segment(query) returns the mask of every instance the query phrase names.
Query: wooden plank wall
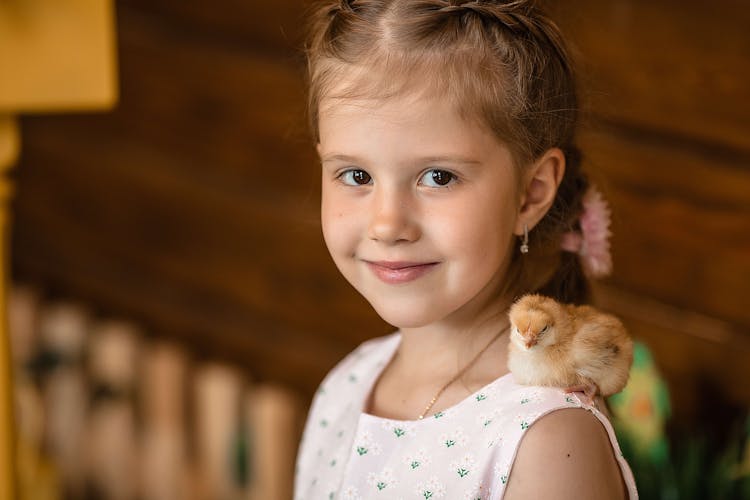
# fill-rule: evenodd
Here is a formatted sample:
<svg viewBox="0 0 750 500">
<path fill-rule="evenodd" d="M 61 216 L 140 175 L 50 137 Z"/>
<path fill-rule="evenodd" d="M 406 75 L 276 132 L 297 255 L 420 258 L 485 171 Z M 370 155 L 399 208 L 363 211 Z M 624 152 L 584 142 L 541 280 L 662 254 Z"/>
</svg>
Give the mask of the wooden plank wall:
<svg viewBox="0 0 750 500">
<path fill-rule="evenodd" d="M 561 2 L 550 2 L 563 30 L 571 35 L 578 52 L 591 120 L 580 140 L 588 158 L 587 169 L 599 179 L 614 207 L 614 276 L 598 289 L 599 303 L 621 315 L 635 335 L 650 344 L 669 383 L 678 416 L 699 424 L 708 412 L 706 402 L 750 404 L 750 391 L 743 381 L 750 379 L 750 308 L 750 144 L 750 36 L 745 29 L 750 19 L 745 1 L 722 1 L 709 10 L 700 1 L 669 2 L 597 1 L 576 2 L 576 10 Z"/>
<path fill-rule="evenodd" d="M 337 273 L 323 246 L 317 215 L 319 196 L 316 158 L 305 129 L 301 26 L 309 3 L 298 0 L 259 3 L 230 0 L 211 2 L 122 0 L 117 4 L 122 98 L 118 110 L 106 115 L 30 117 L 23 120 L 24 146 L 17 178 L 13 240 L 13 271 L 16 279 L 45 283 L 54 293 L 82 297 L 110 313 L 127 314 L 150 326 L 154 334 L 182 339 L 200 352 L 243 363 L 259 379 L 291 384 L 309 397 L 327 370 L 362 340 L 390 331 Z M 596 288 L 599 304 L 621 315 L 636 336 L 651 345 L 671 387 L 677 413 L 685 420 L 703 418 L 701 386 L 719 386 L 718 397 L 734 404 L 750 405 L 750 312 L 750 63 L 749 11 L 741 0 L 720 0 L 708 11 L 700 0 L 645 2 L 634 0 L 580 0 L 576 2 L 546 2 L 576 48 L 590 116 L 581 138 L 588 168 L 614 206 L 614 275 Z"/>
</svg>

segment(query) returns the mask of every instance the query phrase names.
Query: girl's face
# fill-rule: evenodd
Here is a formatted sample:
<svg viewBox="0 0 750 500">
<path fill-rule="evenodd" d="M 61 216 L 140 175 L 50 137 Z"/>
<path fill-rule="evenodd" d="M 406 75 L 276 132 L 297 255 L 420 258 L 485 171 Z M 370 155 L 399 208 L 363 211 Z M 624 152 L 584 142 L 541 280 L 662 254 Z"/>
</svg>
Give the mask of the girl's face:
<svg viewBox="0 0 750 500">
<path fill-rule="evenodd" d="M 510 151 L 481 126 L 462 120 L 445 100 L 404 98 L 381 101 L 324 100 L 320 110 L 318 151 L 322 162 L 322 228 L 326 243 L 335 263 L 346 279 L 365 297 L 384 320 L 400 328 L 414 328 L 473 316 L 495 299 L 507 269 L 518 211 L 517 182 Z"/>
</svg>

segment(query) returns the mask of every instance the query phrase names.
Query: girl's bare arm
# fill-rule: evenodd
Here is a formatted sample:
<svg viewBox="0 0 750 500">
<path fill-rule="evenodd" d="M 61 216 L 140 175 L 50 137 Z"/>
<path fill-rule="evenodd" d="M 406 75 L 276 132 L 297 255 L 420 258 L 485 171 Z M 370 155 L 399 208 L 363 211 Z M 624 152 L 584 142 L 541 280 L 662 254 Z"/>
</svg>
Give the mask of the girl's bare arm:
<svg viewBox="0 0 750 500">
<path fill-rule="evenodd" d="M 596 417 L 587 410 L 574 408 L 554 411 L 542 417 L 528 429 L 520 444 L 503 500 L 526 500 L 532 498 L 540 498 L 560 500 L 594 500 L 605 499 L 618 500 L 627 498 L 627 490 L 606 431 Z"/>
</svg>

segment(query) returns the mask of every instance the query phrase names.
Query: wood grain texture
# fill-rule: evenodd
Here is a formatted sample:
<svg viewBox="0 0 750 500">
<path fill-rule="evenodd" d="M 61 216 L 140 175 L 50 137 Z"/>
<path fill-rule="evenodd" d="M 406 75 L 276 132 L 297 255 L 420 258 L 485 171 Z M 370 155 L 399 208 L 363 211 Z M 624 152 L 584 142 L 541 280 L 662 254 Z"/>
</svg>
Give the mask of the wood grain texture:
<svg viewBox="0 0 750 500">
<path fill-rule="evenodd" d="M 183 340 L 198 353 L 243 363 L 256 379 L 289 384 L 309 397 L 327 371 L 362 340 L 391 331 L 338 274 L 325 249 L 318 222 L 319 166 L 304 125 L 304 70 L 299 50 L 306 2 L 296 0 L 259 4 L 227 0 L 214 4 L 196 2 L 124 0 L 118 4 L 122 104 L 112 114 L 24 118 L 23 129 L 26 144 L 19 168 L 13 242 L 13 276 L 43 283 L 57 293 L 86 299 L 105 313 L 132 317 L 157 335 Z M 747 53 L 746 14 L 737 1 L 723 0 L 709 13 L 698 1 L 646 3 L 629 0 L 581 0 L 575 9 L 560 7 L 555 14 L 578 48 L 584 66 L 583 81 L 591 97 L 592 117 L 581 138 L 586 165 L 614 207 L 614 272 L 598 299 L 627 320 L 636 334 L 655 347 L 670 381 L 686 381 L 676 389 L 677 414 L 697 415 L 699 402 L 690 392 L 701 378 L 719 384 L 732 400 L 750 404 L 750 394 L 734 381 L 748 378 L 741 348 L 750 336 L 750 317 L 746 304 L 750 271 L 750 171 L 748 63 L 740 55 Z M 713 330 L 694 318 L 708 318 L 728 327 L 728 336 Z M 650 300 L 665 307 L 646 307 Z"/>
<path fill-rule="evenodd" d="M 156 2 L 145 0 L 119 0 L 118 5 L 121 10 L 126 9 L 130 12 L 138 11 L 150 18 L 157 19 L 161 25 L 171 27 L 176 31 L 189 30 L 193 38 L 220 40 L 224 45 L 246 46 L 274 53 L 281 58 L 298 57 L 304 41 L 304 25 L 316 3 L 309 0 L 292 0 L 259 2 L 249 2 L 241 0 L 222 0 L 221 5 L 198 1 L 163 0 Z"/>
<path fill-rule="evenodd" d="M 750 331 L 750 312 L 747 308 L 747 295 L 750 290 L 750 200 L 750 169 L 745 167 L 744 158 L 725 157 L 690 147 L 630 135 L 610 129 L 583 134 L 582 145 L 587 154 L 586 166 L 593 178 L 599 180 L 613 208 L 613 249 L 614 273 L 608 282 L 626 290 L 632 290 L 677 305 L 730 320 Z"/>
<path fill-rule="evenodd" d="M 714 3 L 710 9 L 701 0 L 646 2 L 631 0 L 582 0 L 573 4 L 566 2 L 544 2 L 576 49 L 582 69 L 581 74 L 589 104 L 594 113 L 615 122 L 666 135 L 676 135 L 688 140 L 718 144 L 731 148 L 750 152 L 750 64 L 747 56 L 750 52 L 750 10 L 744 0 L 724 0 Z"/>
<path fill-rule="evenodd" d="M 161 334 L 184 339 L 197 351 L 246 364 L 259 380 L 277 380 L 311 394 L 327 370 L 349 351 L 352 343 L 388 329 L 338 275 L 323 246 L 318 218 L 319 167 L 304 128 L 302 68 L 249 49 L 196 41 L 189 32 L 167 27 L 140 12 L 123 9 L 119 14 L 121 29 L 122 104 L 113 114 L 25 119 L 24 128 L 37 146 L 27 148 L 19 174 L 25 191 L 16 202 L 17 218 L 36 231 L 19 230 L 14 237 L 16 275 L 46 281 L 61 293 L 77 293 L 112 313 L 129 314 Z M 362 324 L 353 335 L 350 324 Z"/>
<path fill-rule="evenodd" d="M 678 134 L 692 139 L 750 151 L 750 107 L 747 97 L 750 93 L 750 65 L 746 59 L 750 49 L 750 37 L 746 28 L 750 22 L 750 13 L 744 0 L 723 0 L 710 9 L 699 0 L 653 2 L 646 4 L 632 0 L 580 0 L 574 4 L 546 0 L 542 4 L 559 24 L 572 44 L 580 64 L 585 96 L 593 112 L 603 118 L 668 134 Z M 203 39 L 222 39 L 234 45 L 251 45 L 275 52 L 283 58 L 298 57 L 303 43 L 303 27 L 307 16 L 315 3 L 308 0 L 292 0 L 249 3 L 236 0 L 225 0 L 222 10 L 211 4 L 199 2 L 124 0 L 120 5 L 136 8 L 175 26 L 188 26 Z"/>
<path fill-rule="evenodd" d="M 301 388 L 312 391 L 309 372 L 322 376 L 323 365 L 331 366 L 349 345 L 352 338 L 348 325 L 373 315 L 337 274 L 323 247 L 318 224 L 309 219 L 309 208 L 303 204 L 240 196 L 155 167 L 149 171 L 132 165 L 167 165 L 170 160 L 151 156 L 128 144 L 119 144 L 120 156 L 110 159 L 104 176 L 97 161 L 102 153 L 93 139 L 91 147 L 79 149 L 77 157 L 68 156 L 66 166 L 60 165 L 55 154 L 26 157 L 43 168 L 21 170 L 22 183 L 35 185 L 35 196 L 20 196 L 16 211 L 37 230 L 17 233 L 14 242 L 24 255 L 18 258 L 19 272 L 46 275 L 45 279 L 108 307 L 111 312 L 123 311 L 160 330 L 187 336 L 195 349 L 248 364 L 261 379 L 270 378 L 287 383 L 310 384 Z M 54 126 L 46 145 L 54 145 L 56 135 Z M 326 332 L 317 339 L 314 332 Z"/>
</svg>

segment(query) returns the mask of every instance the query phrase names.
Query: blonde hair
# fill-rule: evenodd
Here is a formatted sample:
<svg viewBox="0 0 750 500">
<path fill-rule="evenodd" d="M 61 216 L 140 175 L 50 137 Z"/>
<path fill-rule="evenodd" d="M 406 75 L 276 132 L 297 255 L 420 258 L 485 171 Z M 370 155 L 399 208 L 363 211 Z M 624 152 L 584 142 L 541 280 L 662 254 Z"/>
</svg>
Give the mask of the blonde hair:
<svg viewBox="0 0 750 500">
<path fill-rule="evenodd" d="M 559 147 L 566 156 L 566 171 L 552 207 L 538 225 L 529 232 L 529 253 L 523 256 L 516 248 L 512 257 L 508 288 L 515 294 L 538 292 L 566 302 L 584 302 L 588 294 L 588 287 L 576 255 L 559 250 L 562 232 L 576 228 L 582 197 L 589 184 L 580 167 L 580 154 L 574 142 L 578 116 L 578 103 L 573 66 L 559 28 L 529 0 L 501 1 L 387 0 L 330 0 L 321 2 L 312 15 L 306 49 L 308 65 L 308 115 L 314 142 L 319 141 L 318 121 L 322 99 L 386 98 L 417 90 L 449 100 L 461 116 L 488 128 L 511 152 L 518 170 L 525 168 L 550 148 Z M 341 88 L 344 74 L 348 85 Z"/>
</svg>

